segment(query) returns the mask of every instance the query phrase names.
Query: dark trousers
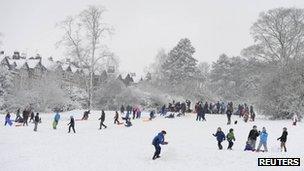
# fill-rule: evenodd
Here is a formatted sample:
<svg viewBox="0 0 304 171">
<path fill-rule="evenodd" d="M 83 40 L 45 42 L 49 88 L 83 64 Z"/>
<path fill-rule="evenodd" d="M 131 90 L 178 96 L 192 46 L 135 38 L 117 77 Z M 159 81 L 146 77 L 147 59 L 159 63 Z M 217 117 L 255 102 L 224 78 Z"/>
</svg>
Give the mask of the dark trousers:
<svg viewBox="0 0 304 171">
<path fill-rule="evenodd" d="M 227 123 L 228 125 L 231 124 L 231 112 L 229 111 L 227 111 L 227 116 L 228 122 Z"/>
<path fill-rule="evenodd" d="M 283 150 L 283 148 L 285 152 L 287 152 L 286 143 L 287 142 L 281 142 L 281 150 Z"/>
<path fill-rule="evenodd" d="M 69 132 L 70 134 L 71 127 L 73 131 L 75 133 L 76 133 L 75 130 L 74 125 L 70 125 L 69 128 L 68 134 Z"/>
<path fill-rule="evenodd" d="M 104 125 L 103 121 L 104 122 L 103 120 L 101 123 L 100 121 L 100 128 L 98 129 L 102 129 L 102 126 L 104 126 L 104 128 L 108 128 L 106 127 L 108 126 Z"/>
<path fill-rule="evenodd" d="M 161 149 L 160 145 L 153 145 L 155 148 L 155 152 L 153 158 L 154 159 L 156 158 L 154 157 L 159 157 L 160 153 L 161 153 Z"/>
<path fill-rule="evenodd" d="M 34 131 L 37 131 L 38 122 L 35 121 L 34 124 L 35 124 L 34 129 Z"/>
<path fill-rule="evenodd" d="M 205 117 L 205 113 L 202 113 L 201 116 L 203 121 L 206 121 Z"/>
<path fill-rule="evenodd" d="M 228 148 L 226 149 L 231 149 L 234 143 L 233 144 L 232 140 L 228 140 Z"/>
<path fill-rule="evenodd" d="M 197 113 L 197 116 L 196 121 L 201 121 L 201 114 Z"/>
<path fill-rule="evenodd" d="M 26 125 L 28 126 L 28 118 L 24 118 L 23 125 L 23 126 Z"/>
<path fill-rule="evenodd" d="M 221 151 L 223 147 L 222 148 L 221 142 L 223 141 L 218 141 L 218 147 Z"/>
<path fill-rule="evenodd" d="M 119 124 L 121 123 L 117 120 L 119 119 L 117 117 L 114 121 L 114 124 L 117 124 L 115 123 Z"/>
</svg>

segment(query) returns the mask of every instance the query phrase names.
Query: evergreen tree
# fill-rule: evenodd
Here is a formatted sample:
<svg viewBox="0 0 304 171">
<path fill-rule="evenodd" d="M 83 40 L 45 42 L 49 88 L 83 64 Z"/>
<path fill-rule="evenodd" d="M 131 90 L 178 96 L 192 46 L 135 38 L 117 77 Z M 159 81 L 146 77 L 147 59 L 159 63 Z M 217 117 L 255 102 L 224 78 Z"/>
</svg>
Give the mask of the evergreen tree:
<svg viewBox="0 0 304 171">
<path fill-rule="evenodd" d="M 164 75 L 168 78 L 171 83 L 177 83 L 181 81 L 187 80 L 194 77 L 195 73 L 197 70 L 196 66 L 197 62 L 198 61 L 194 58 L 193 57 L 194 52 L 195 54 L 195 49 L 191 44 L 190 40 L 186 38 L 180 40 L 176 46 L 169 52 L 168 57 L 162 66 L 164 73 Z"/>
</svg>

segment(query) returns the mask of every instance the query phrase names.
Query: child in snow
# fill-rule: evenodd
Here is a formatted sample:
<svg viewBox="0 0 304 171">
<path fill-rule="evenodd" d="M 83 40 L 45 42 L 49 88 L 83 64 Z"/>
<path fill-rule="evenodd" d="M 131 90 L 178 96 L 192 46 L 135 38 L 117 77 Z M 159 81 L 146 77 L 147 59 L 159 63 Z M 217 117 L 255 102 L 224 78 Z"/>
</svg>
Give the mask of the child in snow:
<svg viewBox="0 0 304 171">
<path fill-rule="evenodd" d="M 224 142 L 225 138 L 225 135 L 222 131 L 220 127 L 218 127 L 216 134 L 211 134 L 216 137 L 218 142 L 218 146 L 219 150 L 223 150 L 221 149 L 223 148 L 221 144 L 223 140 Z"/>
<path fill-rule="evenodd" d="M 68 132 L 69 134 L 72 127 L 74 133 L 76 133 L 75 130 L 75 121 L 73 117 L 74 116 L 70 116 L 70 122 L 66 125 L 69 125 L 69 130 Z"/>
<path fill-rule="evenodd" d="M 100 128 L 99 128 L 101 131 L 102 127 L 103 125 L 105 129 L 106 128 L 108 127 L 105 125 L 104 126 L 105 117 L 105 113 L 103 109 L 102 112 L 100 119 L 99 117 L 100 123 Z"/>
<path fill-rule="evenodd" d="M 60 119 L 60 114 L 57 112 L 56 112 L 53 123 L 53 129 L 57 129 L 57 126 Z"/>
<path fill-rule="evenodd" d="M 252 130 L 250 132 L 248 136 L 248 140 L 252 148 L 255 150 L 256 142 L 257 138 L 260 134 L 260 131 L 257 131 L 257 127 L 258 126 L 254 125 Z"/>
<path fill-rule="evenodd" d="M 115 111 L 114 122 L 115 125 L 117 122 L 118 126 L 120 123 L 118 119 L 119 117 L 119 115 L 117 111 Z"/>
<path fill-rule="evenodd" d="M 155 118 L 155 111 L 153 109 L 150 113 L 150 117 L 149 120 L 151 120 Z"/>
<path fill-rule="evenodd" d="M 8 125 L 7 124 L 11 126 L 12 125 L 12 121 L 10 119 L 11 116 L 9 112 L 8 112 L 5 117 L 5 122 L 4 126 Z"/>
<path fill-rule="evenodd" d="M 251 145 L 249 141 L 247 141 L 246 144 L 244 151 L 254 151 L 254 150 Z"/>
<path fill-rule="evenodd" d="M 164 141 L 164 136 L 166 135 L 166 131 L 163 130 L 159 133 L 158 134 L 156 137 L 155 136 L 152 142 L 152 144 L 155 148 L 155 152 L 152 158 L 154 160 L 160 157 L 161 149 L 160 145 L 167 145 L 168 143 Z"/>
<path fill-rule="evenodd" d="M 34 125 L 35 123 L 34 130 L 36 133 L 37 129 L 38 124 L 40 121 L 39 113 L 36 113 L 36 116 L 34 118 Z"/>
<path fill-rule="evenodd" d="M 232 142 L 235 141 L 234 133 L 232 127 L 229 131 L 229 132 L 226 137 L 228 142 L 228 148 L 226 148 L 232 150 L 232 147 L 234 143 Z"/>
<path fill-rule="evenodd" d="M 293 124 L 295 127 L 298 121 L 298 117 L 296 113 L 293 115 Z"/>
<path fill-rule="evenodd" d="M 267 143 L 268 133 L 266 132 L 266 128 L 264 127 L 263 126 L 262 131 L 260 134 L 260 140 L 257 150 L 257 152 L 259 152 L 262 145 L 263 145 L 264 149 L 265 153 L 266 152 L 268 151 L 267 147 Z"/>
<path fill-rule="evenodd" d="M 281 142 L 281 151 L 284 149 L 285 152 L 287 152 L 286 144 L 288 132 L 287 133 L 287 128 L 285 127 L 283 128 L 283 132 L 281 136 L 282 137 L 280 137 L 276 140 L 280 140 Z"/>
</svg>

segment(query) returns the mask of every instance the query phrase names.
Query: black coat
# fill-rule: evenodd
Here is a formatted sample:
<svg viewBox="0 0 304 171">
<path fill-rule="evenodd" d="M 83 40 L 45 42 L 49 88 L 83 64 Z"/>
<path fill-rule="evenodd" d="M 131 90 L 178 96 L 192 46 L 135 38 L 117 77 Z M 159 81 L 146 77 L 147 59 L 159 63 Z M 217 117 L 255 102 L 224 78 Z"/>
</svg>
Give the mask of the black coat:
<svg viewBox="0 0 304 171">
<path fill-rule="evenodd" d="M 69 124 L 67 124 L 71 126 L 74 127 L 75 123 L 74 118 L 71 118 Z"/>
<path fill-rule="evenodd" d="M 257 138 L 260 134 L 257 130 L 252 129 L 249 134 L 248 137 L 248 139 L 252 140 L 256 140 Z"/>
<path fill-rule="evenodd" d="M 34 119 L 34 121 L 38 123 L 40 119 L 38 115 L 36 115 Z"/>
<path fill-rule="evenodd" d="M 102 116 L 98 119 L 102 121 L 100 122 L 104 122 L 105 120 L 105 113 L 104 112 L 100 115 Z"/>
<path fill-rule="evenodd" d="M 282 135 L 280 135 L 282 136 L 277 139 L 280 140 L 282 142 L 286 142 L 287 141 L 287 137 L 288 133 L 287 131 L 283 131 Z"/>
</svg>

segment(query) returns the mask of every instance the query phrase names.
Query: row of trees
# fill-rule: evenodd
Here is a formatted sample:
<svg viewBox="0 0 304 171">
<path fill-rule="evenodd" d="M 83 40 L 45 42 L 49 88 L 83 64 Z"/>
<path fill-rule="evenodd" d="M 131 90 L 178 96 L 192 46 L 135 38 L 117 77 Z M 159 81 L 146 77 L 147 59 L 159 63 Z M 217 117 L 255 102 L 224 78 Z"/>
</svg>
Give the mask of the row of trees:
<svg viewBox="0 0 304 171">
<path fill-rule="evenodd" d="M 181 39 L 179 43 L 167 54 L 164 49 L 160 50 L 156 56 L 155 62 L 150 66 L 148 74 L 150 84 L 154 85 L 165 92 L 176 96 L 180 96 L 197 100 L 199 98 L 204 99 L 233 101 L 237 103 L 242 103 L 246 102 L 255 105 L 259 112 L 277 118 L 285 118 L 290 117 L 293 113 L 304 114 L 304 85 L 303 87 L 304 78 L 304 10 L 295 8 L 278 8 L 261 13 L 258 19 L 251 27 L 251 34 L 256 44 L 245 48 L 241 52 L 241 56 L 229 57 L 224 54 L 220 55 L 217 61 L 213 63 L 211 67 L 205 63 L 197 64 L 197 60 L 192 57 L 195 51 L 189 39 Z"/>
</svg>

